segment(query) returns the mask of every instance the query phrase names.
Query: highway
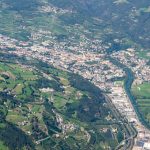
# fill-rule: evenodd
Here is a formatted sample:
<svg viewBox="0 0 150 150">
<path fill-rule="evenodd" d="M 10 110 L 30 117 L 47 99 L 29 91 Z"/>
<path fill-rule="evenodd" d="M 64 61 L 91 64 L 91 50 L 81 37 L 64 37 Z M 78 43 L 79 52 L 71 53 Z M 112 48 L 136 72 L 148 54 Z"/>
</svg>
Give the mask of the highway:
<svg viewBox="0 0 150 150">
<path fill-rule="evenodd" d="M 132 150 L 134 144 L 134 140 L 137 134 L 137 133 L 134 127 L 128 123 L 127 119 L 124 118 L 120 113 L 112 102 L 110 98 L 109 97 L 105 95 L 105 99 L 107 103 L 111 109 L 114 116 L 115 116 L 116 120 L 118 123 L 124 130 L 126 137 L 116 148 L 116 150 Z"/>
</svg>

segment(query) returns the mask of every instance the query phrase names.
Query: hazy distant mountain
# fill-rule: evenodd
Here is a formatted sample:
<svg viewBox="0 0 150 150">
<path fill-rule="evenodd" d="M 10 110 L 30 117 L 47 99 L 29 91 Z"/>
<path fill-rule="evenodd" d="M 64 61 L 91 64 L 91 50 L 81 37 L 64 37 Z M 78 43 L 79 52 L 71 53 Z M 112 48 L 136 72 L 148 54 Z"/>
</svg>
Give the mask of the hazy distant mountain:
<svg viewBox="0 0 150 150">
<path fill-rule="evenodd" d="M 126 37 L 136 42 L 139 42 L 143 46 L 148 48 L 150 45 L 150 37 L 149 39 L 150 31 L 150 27 L 149 29 L 150 21 L 150 1 L 146 0 L 139 0 L 141 1 L 135 0 L 92 0 L 88 1 L 84 0 L 77 1 L 75 0 L 64 2 L 63 1 L 51 0 L 50 2 L 55 5 L 59 7 L 66 8 L 72 8 L 86 17 L 83 19 L 89 19 L 89 17 L 96 17 L 102 20 L 98 22 L 95 24 L 101 28 L 105 29 L 107 28 L 111 28 L 115 34 L 115 36 L 118 35 L 122 37 Z"/>
<path fill-rule="evenodd" d="M 72 27 L 72 25 L 78 24 L 82 25 L 85 29 L 90 31 L 94 34 L 100 33 L 101 36 L 98 35 L 100 39 L 101 39 L 105 42 L 113 42 L 113 40 L 117 38 L 123 40 L 126 46 L 133 46 L 133 43 L 145 48 L 149 48 L 150 44 L 150 27 L 149 29 L 150 21 L 150 1 L 146 0 L 89 0 L 91 1 L 83 0 L 41 0 L 43 1 L 37 0 L 1 0 L 0 3 L 1 3 L 0 7 L 1 9 L 0 16 L 1 20 L 0 27 L 1 27 L 0 32 L 7 34 L 9 34 L 9 30 L 11 28 L 15 29 L 16 31 L 20 30 L 25 35 L 29 37 L 31 28 L 33 29 L 38 17 L 40 20 L 43 19 L 41 23 L 39 23 L 40 28 L 47 26 L 47 22 L 55 16 L 55 22 L 58 26 L 60 25 L 63 30 L 68 26 Z M 58 9 L 65 10 L 69 10 L 74 13 L 54 13 L 51 11 L 47 11 L 47 13 L 42 13 L 38 11 L 41 6 L 49 6 L 54 7 Z M 11 17 L 11 20 L 7 21 L 5 19 Z M 14 36 L 20 37 L 17 32 Z M 26 26 L 26 31 L 23 27 L 23 30 L 21 26 Z M 3 29 L 10 25 L 9 29 Z M 5 15 L 2 14 L 5 12 Z"/>
</svg>

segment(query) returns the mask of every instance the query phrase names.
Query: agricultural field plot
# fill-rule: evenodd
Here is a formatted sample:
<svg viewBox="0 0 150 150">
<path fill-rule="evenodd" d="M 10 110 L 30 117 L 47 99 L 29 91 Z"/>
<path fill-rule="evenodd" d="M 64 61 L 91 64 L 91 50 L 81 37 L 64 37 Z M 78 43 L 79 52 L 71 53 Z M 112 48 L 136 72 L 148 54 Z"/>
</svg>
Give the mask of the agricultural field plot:
<svg viewBox="0 0 150 150">
<path fill-rule="evenodd" d="M 38 76 L 33 73 L 30 68 L 28 69 L 23 67 L 26 67 L 24 66 L 20 66 L 16 64 L 11 65 L 9 64 L 0 63 L 0 76 L 1 78 L 0 83 L 0 87 L 1 91 L 8 91 L 21 100 L 26 98 L 28 96 L 33 92 L 32 85 L 33 85 L 37 82 L 35 82 L 38 78 L 36 77 Z"/>
<path fill-rule="evenodd" d="M 136 98 L 138 107 L 140 112 L 148 123 L 150 123 L 150 108 L 149 110 L 150 106 L 150 84 L 148 83 L 143 83 L 143 84 L 135 86 L 132 87 L 132 90 L 133 94 L 135 97 Z"/>
<path fill-rule="evenodd" d="M 132 88 L 133 94 L 136 96 L 134 97 L 146 99 L 150 98 L 150 84 L 148 83 L 143 83 L 143 84 L 135 86 Z"/>
<path fill-rule="evenodd" d="M 140 58 L 144 58 L 145 59 L 150 60 L 150 50 L 146 50 L 144 51 L 138 51 L 138 53 L 137 53 Z"/>
<path fill-rule="evenodd" d="M 5 146 L 1 140 L 0 142 L 0 150 L 9 150 L 8 147 Z"/>
</svg>

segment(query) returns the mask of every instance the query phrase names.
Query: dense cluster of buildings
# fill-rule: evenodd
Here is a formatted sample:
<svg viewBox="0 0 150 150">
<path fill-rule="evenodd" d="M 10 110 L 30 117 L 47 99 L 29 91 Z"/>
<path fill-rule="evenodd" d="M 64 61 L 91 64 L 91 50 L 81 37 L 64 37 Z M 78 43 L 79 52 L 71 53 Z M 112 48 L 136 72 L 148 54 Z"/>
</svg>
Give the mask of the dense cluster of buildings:
<svg viewBox="0 0 150 150">
<path fill-rule="evenodd" d="M 134 84 L 140 84 L 144 82 L 150 82 L 150 66 L 146 64 L 149 62 L 148 61 L 147 59 L 141 58 L 139 57 L 134 49 L 129 49 L 122 51 L 113 53 L 113 57 L 117 59 L 124 64 L 130 68 L 134 72 L 135 78 Z"/>
<path fill-rule="evenodd" d="M 51 4 L 51 5 L 47 3 L 43 4 L 40 8 L 39 6 L 38 11 L 40 11 L 42 13 L 48 13 L 61 14 L 69 13 L 73 13 L 73 11 L 71 10 L 63 9 L 56 7 Z"/>
</svg>

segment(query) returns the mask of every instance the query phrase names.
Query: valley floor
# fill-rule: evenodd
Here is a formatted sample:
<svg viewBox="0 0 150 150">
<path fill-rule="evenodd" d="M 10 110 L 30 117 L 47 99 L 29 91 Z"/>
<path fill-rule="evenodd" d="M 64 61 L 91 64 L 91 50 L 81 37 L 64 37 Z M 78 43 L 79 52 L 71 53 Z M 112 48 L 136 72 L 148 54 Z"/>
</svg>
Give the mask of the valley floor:
<svg viewBox="0 0 150 150">
<path fill-rule="evenodd" d="M 138 117 L 137 112 L 135 108 L 128 92 L 124 86 L 126 79 L 127 74 L 124 69 L 119 67 L 110 60 L 108 59 L 106 54 L 87 51 L 78 51 L 78 53 L 74 52 L 74 53 L 57 49 L 53 49 L 49 50 L 43 46 L 42 48 L 42 52 L 36 50 L 36 45 L 31 47 L 26 47 L 22 48 L 20 42 L 20 46 L 15 46 L 15 51 L 9 51 L 10 54 L 15 54 L 19 56 L 24 56 L 29 58 L 32 57 L 41 60 L 54 66 L 61 69 L 79 74 L 93 83 L 105 92 L 108 96 L 113 104 L 119 111 L 125 120 L 126 119 L 137 131 L 137 137 L 134 133 L 127 137 L 126 140 L 121 142 L 119 146 L 124 147 L 126 146 L 126 142 L 135 139 L 135 144 L 133 143 L 130 144 L 133 149 L 136 150 L 148 149 L 150 142 L 150 131 L 146 127 L 142 125 L 141 121 Z M 116 60 L 125 65 L 132 70 L 135 76 L 135 80 L 134 80 L 133 84 L 140 84 L 143 82 L 150 82 L 150 77 L 149 72 L 150 68 L 147 64 L 146 66 L 147 60 L 138 58 L 136 53 L 134 49 L 127 49 L 126 51 L 113 53 L 111 57 Z M 15 43 L 15 41 L 8 39 L 7 43 L 3 41 L 4 45 L 2 45 L 2 49 L 7 49 L 10 45 Z M 28 45 L 28 43 L 23 43 L 24 45 Z M 46 51 L 47 55 L 44 55 L 45 53 Z M 129 90 L 132 87 L 128 87 Z M 127 60 L 126 55 L 128 58 Z"/>
</svg>

